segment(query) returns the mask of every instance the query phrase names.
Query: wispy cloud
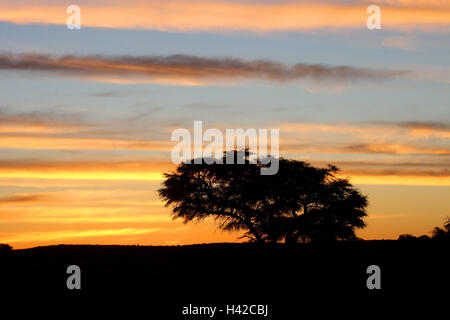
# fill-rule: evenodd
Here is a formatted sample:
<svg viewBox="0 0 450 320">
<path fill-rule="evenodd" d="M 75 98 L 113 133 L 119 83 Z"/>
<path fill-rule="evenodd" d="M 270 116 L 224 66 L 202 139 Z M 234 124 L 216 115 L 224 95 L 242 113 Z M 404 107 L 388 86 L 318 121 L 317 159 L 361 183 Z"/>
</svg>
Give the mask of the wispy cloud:
<svg viewBox="0 0 450 320">
<path fill-rule="evenodd" d="M 88 137 L 84 138 L 35 136 L 30 136 L 7 134 L 9 135 L 3 134 L 0 143 L 0 148 L 19 149 L 26 149 L 30 150 L 37 149 L 74 150 L 147 150 L 151 151 L 160 150 L 170 150 L 172 145 L 171 141 L 149 140 L 115 139 L 116 138 L 92 138 Z"/>
<path fill-rule="evenodd" d="M 27 204 L 39 202 L 47 198 L 45 195 L 41 194 L 17 194 L 9 196 L 0 198 L 0 204 L 4 205 L 11 204 Z"/>
<path fill-rule="evenodd" d="M 9 107 L 0 107 L 0 134 L 13 133 L 32 133 L 34 132 L 50 134 L 62 133 L 77 132 L 89 129 L 91 125 L 85 122 L 79 114 L 64 112 L 60 112 L 53 110 L 38 110 L 22 112 L 14 111 Z"/>
<path fill-rule="evenodd" d="M 47 55 L 27 54 L 0 54 L 0 70 L 7 70 L 41 72 L 48 72 L 75 77 L 85 77 L 93 79 L 118 79 L 122 81 L 152 81 L 173 82 L 183 84 L 204 84 L 213 81 L 257 80 L 283 82 L 289 82 L 303 80 L 311 80 L 319 83 L 324 82 L 335 83 L 368 80 L 383 80 L 401 77 L 418 77 L 417 73 L 406 70 L 380 69 L 363 68 L 350 66 L 333 66 L 318 64 L 297 63 L 291 66 L 268 60 L 245 60 L 234 58 L 211 58 L 183 55 L 157 56 L 121 56 L 111 57 L 99 55 L 93 56 L 73 56 L 55 57 Z"/>
<path fill-rule="evenodd" d="M 332 124 L 310 123 L 285 123 L 279 124 L 283 143 L 279 145 L 286 152 L 313 153 L 372 154 L 413 154 L 450 155 L 450 148 L 448 142 L 450 138 L 450 131 L 447 124 L 427 122 L 404 122 L 402 123 L 376 123 L 354 124 L 350 123 Z"/>
<path fill-rule="evenodd" d="M 393 123 L 399 126 L 404 127 L 411 129 L 426 129 L 433 130 L 437 131 L 450 132 L 450 124 L 449 124 L 442 122 L 426 122 L 412 121 L 408 121 L 410 122 L 405 122 Z"/>
<path fill-rule="evenodd" d="M 417 45 L 414 42 L 414 37 L 410 35 L 408 36 L 394 36 L 385 38 L 382 42 L 382 46 L 385 47 L 399 49 L 407 51 L 413 51 L 417 49 Z"/>
</svg>

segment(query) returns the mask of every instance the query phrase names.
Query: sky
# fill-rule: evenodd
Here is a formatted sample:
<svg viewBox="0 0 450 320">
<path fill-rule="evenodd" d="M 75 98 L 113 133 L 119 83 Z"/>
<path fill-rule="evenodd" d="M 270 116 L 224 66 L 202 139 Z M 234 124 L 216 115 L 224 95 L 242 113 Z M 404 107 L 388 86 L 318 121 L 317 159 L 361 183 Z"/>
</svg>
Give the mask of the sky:
<svg viewBox="0 0 450 320">
<path fill-rule="evenodd" d="M 232 241 L 240 241 L 240 233 L 222 233 L 213 222 L 186 224 L 172 219 L 155 191 L 161 186 L 162 173 L 175 169 L 169 154 L 176 143 L 169 139 L 176 128 L 192 130 L 195 120 L 202 120 L 204 128 L 278 128 L 280 132 L 280 155 L 322 166 L 332 163 L 341 168 L 341 176 L 348 178 L 369 200 L 367 226 L 356 234 L 365 239 L 396 239 L 400 234 L 429 235 L 433 227 L 441 225 L 450 212 L 450 1 L 431 0 L 329 1 L 249 1 L 183 1 L 140 1 L 96 0 L 92 1 L 2 0 L 0 4 L 0 242 L 19 248 L 62 243 L 169 245 Z M 368 30 L 366 7 L 376 3 L 381 9 L 381 29 Z M 81 29 L 69 29 L 67 7 L 78 4 L 81 14 Z"/>
</svg>

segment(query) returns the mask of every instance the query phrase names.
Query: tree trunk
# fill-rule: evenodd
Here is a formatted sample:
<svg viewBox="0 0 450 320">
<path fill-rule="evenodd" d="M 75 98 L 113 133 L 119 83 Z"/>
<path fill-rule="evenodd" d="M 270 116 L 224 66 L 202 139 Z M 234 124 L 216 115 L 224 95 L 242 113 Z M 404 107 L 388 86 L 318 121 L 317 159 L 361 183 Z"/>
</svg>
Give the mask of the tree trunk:
<svg viewBox="0 0 450 320">
<path fill-rule="evenodd" d="M 249 230 L 253 235 L 255 238 L 257 242 L 257 243 L 262 244 L 263 242 L 262 238 L 258 231 L 256 229 L 251 222 L 247 221 L 245 221 L 245 223 L 247 226 Z"/>
</svg>

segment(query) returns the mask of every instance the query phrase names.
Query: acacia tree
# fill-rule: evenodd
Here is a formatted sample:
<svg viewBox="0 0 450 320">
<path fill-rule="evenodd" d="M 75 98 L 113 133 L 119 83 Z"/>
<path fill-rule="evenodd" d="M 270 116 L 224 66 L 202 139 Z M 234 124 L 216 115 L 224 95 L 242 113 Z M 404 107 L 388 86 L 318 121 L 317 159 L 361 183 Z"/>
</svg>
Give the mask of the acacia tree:
<svg viewBox="0 0 450 320">
<path fill-rule="evenodd" d="M 234 151 L 235 158 L 242 154 L 245 158 L 246 164 L 205 164 L 180 164 L 175 172 L 165 173 L 166 180 L 159 192 L 160 196 L 172 210 L 174 219 L 181 218 L 184 222 L 199 221 L 209 218 L 215 219 L 221 229 L 246 231 L 243 236 L 260 243 L 267 242 L 275 243 L 283 240 L 288 243 L 295 243 L 299 241 L 324 241 L 355 238 L 354 230 L 365 226 L 363 219 L 366 215 L 367 198 L 362 195 L 345 179 L 339 179 L 335 175 L 338 171 L 337 167 L 316 168 L 305 162 L 293 160 L 280 159 L 278 173 L 274 175 L 260 175 L 262 163 L 248 164 L 249 152 L 242 153 Z"/>
</svg>

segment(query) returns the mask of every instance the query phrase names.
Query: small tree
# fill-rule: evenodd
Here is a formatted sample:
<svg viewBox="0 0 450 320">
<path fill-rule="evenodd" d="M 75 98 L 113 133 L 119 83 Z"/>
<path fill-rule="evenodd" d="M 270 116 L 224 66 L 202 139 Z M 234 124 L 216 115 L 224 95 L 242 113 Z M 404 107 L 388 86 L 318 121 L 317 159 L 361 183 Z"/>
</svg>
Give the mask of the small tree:
<svg viewBox="0 0 450 320">
<path fill-rule="evenodd" d="M 274 175 L 260 175 L 260 168 L 263 163 L 249 164 L 249 153 L 234 152 L 234 158 L 243 153 L 247 164 L 211 164 L 180 164 L 174 173 L 165 173 L 166 180 L 159 192 L 160 196 L 173 211 L 173 218 L 181 218 L 186 223 L 190 221 L 201 221 L 210 217 L 214 218 L 223 230 L 245 230 L 244 236 L 259 243 L 268 242 L 275 243 L 283 240 L 288 243 L 295 243 L 299 241 L 332 241 L 340 239 L 349 240 L 356 238 L 354 230 L 365 226 L 363 219 L 366 215 L 367 198 L 362 195 L 345 179 L 339 179 L 334 175 L 339 171 L 334 165 L 323 168 L 316 168 L 305 162 L 293 160 L 280 159 L 278 173 Z"/>
<path fill-rule="evenodd" d="M 450 239 L 450 218 L 448 217 L 447 217 L 445 222 L 444 223 L 444 229 L 437 227 L 434 228 L 432 232 L 432 237 L 433 239 L 448 240 Z"/>
</svg>

